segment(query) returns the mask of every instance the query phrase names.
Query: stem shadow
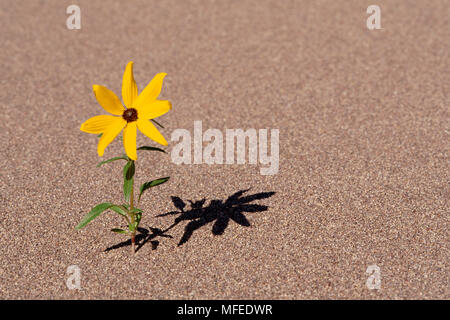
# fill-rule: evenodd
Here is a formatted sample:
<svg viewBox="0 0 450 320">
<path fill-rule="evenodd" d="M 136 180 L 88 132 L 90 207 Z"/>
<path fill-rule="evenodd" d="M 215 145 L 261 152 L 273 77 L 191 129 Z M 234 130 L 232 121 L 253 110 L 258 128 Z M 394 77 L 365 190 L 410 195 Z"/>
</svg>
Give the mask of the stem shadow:
<svg viewBox="0 0 450 320">
<path fill-rule="evenodd" d="M 135 237 L 136 245 L 135 253 L 139 251 L 146 243 L 150 242 L 152 246 L 152 250 L 156 250 L 159 244 L 159 240 L 151 240 L 157 237 L 174 238 L 170 235 L 165 234 L 166 230 L 164 231 L 158 228 L 149 227 L 150 230 L 140 227 L 136 230 L 139 232 Z M 115 245 L 108 247 L 103 251 L 106 252 L 128 246 L 131 246 L 131 239 L 126 240 Z"/>
</svg>

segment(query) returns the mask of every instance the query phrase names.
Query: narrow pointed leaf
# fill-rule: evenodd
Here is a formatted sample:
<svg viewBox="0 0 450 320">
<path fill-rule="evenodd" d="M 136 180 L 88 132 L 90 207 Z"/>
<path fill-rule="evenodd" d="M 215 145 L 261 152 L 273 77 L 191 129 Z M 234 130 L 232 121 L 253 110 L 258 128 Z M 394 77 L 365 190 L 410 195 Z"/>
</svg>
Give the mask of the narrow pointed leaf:
<svg viewBox="0 0 450 320">
<path fill-rule="evenodd" d="M 166 153 L 166 151 L 162 149 L 157 147 L 146 146 L 142 146 L 136 149 L 139 150 L 144 150 L 153 151 L 157 151 L 161 152 Z"/>
<path fill-rule="evenodd" d="M 139 201 L 144 191 L 152 187 L 159 185 L 168 181 L 170 177 L 165 177 L 163 178 L 162 178 L 150 181 L 145 183 L 140 186 L 140 192 L 138 200 Z"/>
<path fill-rule="evenodd" d="M 130 180 L 131 179 L 134 177 L 135 169 L 135 165 L 133 160 L 129 160 L 125 166 L 124 167 L 123 173 L 124 175 L 124 179 Z"/>
<path fill-rule="evenodd" d="M 113 232 L 123 234 L 127 234 L 128 232 L 122 229 L 115 228 L 110 230 Z"/>
<path fill-rule="evenodd" d="M 118 157 L 114 157 L 110 159 L 103 161 L 97 164 L 97 167 L 99 167 L 103 165 L 104 164 L 112 162 L 118 160 L 127 160 L 129 159 L 125 156 L 122 156 Z"/>
<path fill-rule="evenodd" d="M 164 125 L 163 127 L 160 123 L 153 119 L 150 120 L 160 127 L 164 129 Z"/>
<path fill-rule="evenodd" d="M 125 165 L 123 170 L 124 182 L 123 189 L 124 193 L 125 201 L 129 201 L 133 186 L 133 179 L 135 171 L 135 166 L 134 161 L 130 160 L 129 160 L 126 165 Z"/>
<path fill-rule="evenodd" d="M 110 209 L 121 215 L 125 217 L 127 217 L 127 210 L 121 206 L 120 206 L 115 205 L 110 208 Z"/>
<path fill-rule="evenodd" d="M 135 207 L 134 206 L 133 210 L 130 211 L 130 213 L 142 213 L 143 211 L 142 209 Z M 129 210 L 129 206 L 130 208 L 129 204 L 124 204 L 121 206 L 127 209 L 125 210 Z"/>
<path fill-rule="evenodd" d="M 75 228 L 79 230 L 85 226 L 91 221 L 98 216 L 103 212 L 108 209 L 115 205 L 114 204 L 107 202 L 106 203 L 102 203 L 94 207 L 83 219 Z"/>
</svg>

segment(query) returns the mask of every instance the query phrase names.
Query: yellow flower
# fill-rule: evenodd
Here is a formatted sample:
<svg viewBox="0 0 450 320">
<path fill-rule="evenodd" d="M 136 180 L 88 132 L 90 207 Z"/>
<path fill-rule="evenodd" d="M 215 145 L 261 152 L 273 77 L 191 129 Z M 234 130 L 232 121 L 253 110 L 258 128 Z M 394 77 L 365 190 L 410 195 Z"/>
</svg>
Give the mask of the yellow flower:
<svg viewBox="0 0 450 320">
<path fill-rule="evenodd" d="M 167 142 L 158 130 L 149 120 L 160 116 L 169 111 L 172 107 L 170 102 L 166 100 L 157 100 L 162 88 L 163 80 L 167 73 L 158 73 L 141 93 L 138 96 L 138 89 L 133 74 L 133 62 L 129 62 L 126 67 L 123 77 L 122 88 L 122 96 L 126 109 L 122 104 L 118 97 L 111 91 L 105 87 L 98 85 L 93 85 L 93 89 L 98 103 L 108 112 L 117 116 L 107 115 L 101 115 L 90 118 L 82 124 L 80 130 L 89 133 L 102 135 L 98 143 L 97 151 L 99 156 L 103 156 L 105 149 L 124 128 L 123 139 L 125 151 L 128 157 L 133 160 L 137 160 L 136 143 L 136 138 L 137 128 L 145 135 L 156 142 L 166 146 Z"/>
</svg>

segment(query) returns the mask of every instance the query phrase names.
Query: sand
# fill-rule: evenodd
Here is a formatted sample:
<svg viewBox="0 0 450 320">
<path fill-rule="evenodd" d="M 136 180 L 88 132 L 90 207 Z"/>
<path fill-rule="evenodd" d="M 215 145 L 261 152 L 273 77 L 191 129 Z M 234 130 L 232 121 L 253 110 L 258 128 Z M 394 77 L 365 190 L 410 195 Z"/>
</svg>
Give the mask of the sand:
<svg viewBox="0 0 450 320">
<path fill-rule="evenodd" d="M 176 1 L 75 1 L 81 7 L 81 30 L 66 29 L 66 7 L 73 2 L 55 1 L 0 1 L 1 156 L 0 161 L 0 299 L 449 299 L 449 167 L 448 156 L 450 7 L 448 1 Z M 260 175 L 259 165 L 174 165 L 169 154 L 139 153 L 136 184 L 170 175 L 170 181 L 149 191 L 139 205 L 145 211 L 141 226 L 149 231 L 135 256 L 131 255 L 126 236 L 114 234 L 109 229 L 124 226 L 118 216 L 107 212 L 79 232 L 73 228 L 94 205 L 107 201 L 122 203 L 122 163 L 116 162 L 97 168 L 96 137 L 79 131 L 80 124 L 90 117 L 104 113 L 92 93 L 92 84 L 101 84 L 120 94 L 124 67 L 132 59 L 139 91 L 159 72 L 167 72 L 161 97 L 171 101 L 174 109 L 158 119 L 165 126 L 161 131 L 168 141 L 175 129 L 193 130 L 194 120 L 201 120 L 204 128 L 279 129 L 279 172 L 271 176 Z M 381 7 L 381 30 L 366 29 L 366 8 L 375 2 Z M 81 290 L 67 289 L 67 267 L 77 265 L 81 272 Z M 380 267 L 381 289 L 370 290 L 366 285 L 369 265 Z M 124 152 L 118 139 L 105 151 L 105 159 Z M 208 216 L 199 222 L 192 217 L 192 206 L 201 206 Z M 139 133 L 138 144 L 156 145 Z M 176 206 L 184 203 L 190 214 L 180 214 Z M 161 234 L 177 220 L 178 224 Z"/>
</svg>

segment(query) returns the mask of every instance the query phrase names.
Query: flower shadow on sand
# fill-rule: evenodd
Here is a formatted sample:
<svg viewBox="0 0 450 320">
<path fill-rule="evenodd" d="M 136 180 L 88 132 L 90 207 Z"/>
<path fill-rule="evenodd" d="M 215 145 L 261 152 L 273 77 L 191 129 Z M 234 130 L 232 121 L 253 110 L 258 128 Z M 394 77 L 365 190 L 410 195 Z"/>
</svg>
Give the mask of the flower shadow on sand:
<svg viewBox="0 0 450 320">
<path fill-rule="evenodd" d="M 187 242 L 196 230 L 210 223 L 213 223 L 212 232 L 215 235 L 222 235 L 229 224 L 232 221 L 244 227 L 249 227 L 250 223 L 244 213 L 251 213 L 267 211 L 269 206 L 251 203 L 254 201 L 268 198 L 274 195 L 276 192 L 265 192 L 248 195 L 243 195 L 251 189 L 249 189 L 236 192 L 224 201 L 215 199 L 210 201 L 209 205 L 205 207 L 206 199 L 195 201 L 187 200 L 190 204 L 190 208 L 186 210 L 186 203 L 178 197 L 172 196 L 172 201 L 174 205 L 178 210 L 158 215 L 157 217 L 173 216 L 177 216 L 172 225 L 164 230 L 156 228 L 150 228 L 150 231 L 144 228 L 138 228 L 139 233 L 136 237 L 137 245 L 137 251 L 150 240 L 153 249 L 156 249 L 159 243 L 157 240 L 152 240 L 158 237 L 163 237 L 174 238 L 166 233 L 179 224 L 184 221 L 189 221 L 185 227 L 183 235 L 178 244 L 180 246 Z M 111 247 L 107 248 L 105 252 L 122 247 L 131 245 L 131 241 L 127 240 Z"/>
<path fill-rule="evenodd" d="M 177 246 L 179 246 L 187 242 L 190 238 L 194 231 L 214 221 L 211 232 L 215 235 L 222 235 L 230 222 L 233 221 L 238 224 L 245 227 L 249 227 L 250 223 L 244 214 L 246 212 L 252 213 L 265 211 L 269 208 L 266 205 L 252 204 L 253 201 L 268 198 L 275 194 L 275 192 L 266 192 L 243 196 L 249 189 L 239 191 L 234 194 L 224 201 L 220 200 L 211 200 L 209 205 L 205 207 L 206 198 L 195 202 L 189 201 L 191 206 L 190 210 L 185 211 L 186 204 L 179 197 L 171 197 L 175 207 L 180 211 L 171 212 L 159 215 L 158 217 L 173 215 L 178 215 L 174 222 L 170 227 L 166 229 L 167 231 L 174 227 L 183 221 L 190 221 L 185 227 L 184 233 Z"/>
</svg>

